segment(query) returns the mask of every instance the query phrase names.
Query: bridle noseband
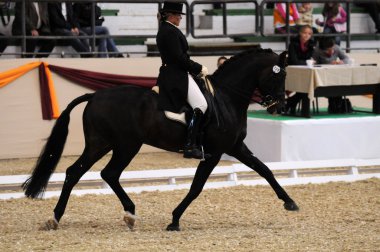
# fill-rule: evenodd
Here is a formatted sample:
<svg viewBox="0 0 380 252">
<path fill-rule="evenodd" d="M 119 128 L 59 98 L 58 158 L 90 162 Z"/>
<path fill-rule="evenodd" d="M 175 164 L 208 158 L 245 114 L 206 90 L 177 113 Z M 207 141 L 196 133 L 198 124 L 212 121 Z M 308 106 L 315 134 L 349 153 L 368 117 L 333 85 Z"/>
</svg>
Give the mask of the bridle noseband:
<svg viewBox="0 0 380 252">
<path fill-rule="evenodd" d="M 261 101 L 256 101 L 254 100 L 255 102 L 259 104 L 263 107 L 265 108 L 269 108 L 273 106 L 278 104 L 279 102 L 278 100 L 273 98 L 271 95 L 266 95 L 264 98 L 262 95 L 258 95 L 261 99 Z"/>
</svg>

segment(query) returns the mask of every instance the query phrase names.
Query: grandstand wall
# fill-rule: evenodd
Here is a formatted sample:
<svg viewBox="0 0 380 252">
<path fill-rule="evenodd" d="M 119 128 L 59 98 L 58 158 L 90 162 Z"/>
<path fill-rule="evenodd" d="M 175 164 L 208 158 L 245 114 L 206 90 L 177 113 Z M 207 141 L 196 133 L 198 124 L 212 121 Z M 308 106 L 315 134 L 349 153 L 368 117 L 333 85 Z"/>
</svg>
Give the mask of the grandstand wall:
<svg viewBox="0 0 380 252">
<path fill-rule="evenodd" d="M 28 157 L 35 157 L 39 155 L 41 149 L 50 133 L 54 120 L 50 121 L 42 120 L 38 69 L 34 69 L 2 88 L 0 88 L 0 116 L 1 120 L 0 135 L 0 159 Z M 161 62 L 159 57 L 145 57 L 143 58 L 131 58 L 121 59 L 117 58 L 105 59 L 69 59 L 50 58 L 41 60 L 50 64 L 72 68 L 107 73 L 126 75 L 144 76 L 157 77 Z M 81 117 L 85 104 L 82 104 L 73 110 L 71 116 L 70 131 L 64 154 L 65 155 L 78 155 L 82 152 L 84 145 Z M 92 91 L 69 81 L 53 73 L 53 79 L 61 112 L 66 106 L 70 102 L 76 97 Z M 37 60 L 33 59 L 11 59 L 7 60 L 0 60 L 0 73 Z M 349 56 L 354 58 L 356 63 L 375 63 L 380 64 L 380 58 L 378 54 L 356 53 Z M 205 57 L 194 57 L 194 60 L 208 67 L 210 73 L 216 70 L 216 66 L 217 56 L 209 56 Z M 141 151 L 157 151 L 159 150 L 145 145 Z"/>
<path fill-rule="evenodd" d="M 1 120 L 0 135 L 0 159 L 28 157 L 34 157 L 38 156 L 50 132 L 55 120 L 50 121 L 42 120 L 38 68 L 29 72 L 2 88 L 0 88 L 0 116 Z M 117 58 L 105 59 L 64 59 L 54 58 L 42 59 L 42 61 L 55 65 L 84 70 L 124 75 L 146 76 L 157 77 L 161 62 L 160 58 L 155 57 L 136 58 L 122 59 Z M 84 143 L 82 124 L 82 114 L 85 104 L 81 104 L 72 111 L 71 115 L 70 130 L 65 150 L 63 155 L 78 155 L 83 151 Z M 59 76 L 54 73 L 52 73 L 60 110 L 61 111 L 75 98 L 86 93 L 93 92 L 92 90 L 82 87 Z M 10 59 L 8 60 L 0 60 L 0 72 L 13 69 L 31 62 L 38 61 L 31 59 Z M 209 67 L 210 73 L 216 69 L 216 57 L 196 57 L 195 60 Z M 142 151 L 157 151 L 159 150 L 148 146 L 144 146 Z"/>
</svg>

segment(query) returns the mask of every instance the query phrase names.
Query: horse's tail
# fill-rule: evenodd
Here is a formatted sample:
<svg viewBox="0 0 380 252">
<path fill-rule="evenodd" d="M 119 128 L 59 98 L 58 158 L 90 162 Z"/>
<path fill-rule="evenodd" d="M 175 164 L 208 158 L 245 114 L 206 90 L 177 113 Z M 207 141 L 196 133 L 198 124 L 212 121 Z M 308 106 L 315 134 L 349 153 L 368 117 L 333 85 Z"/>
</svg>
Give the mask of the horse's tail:
<svg viewBox="0 0 380 252">
<path fill-rule="evenodd" d="M 51 175 L 54 171 L 59 161 L 63 151 L 67 137 L 68 133 L 68 127 L 70 120 L 70 113 L 74 107 L 83 102 L 88 101 L 93 97 L 93 94 L 86 94 L 73 100 L 61 114 L 57 120 L 47 141 L 47 142 L 42 150 L 31 176 L 22 184 L 22 187 L 25 192 L 26 197 L 35 198 L 44 193 Z"/>
</svg>

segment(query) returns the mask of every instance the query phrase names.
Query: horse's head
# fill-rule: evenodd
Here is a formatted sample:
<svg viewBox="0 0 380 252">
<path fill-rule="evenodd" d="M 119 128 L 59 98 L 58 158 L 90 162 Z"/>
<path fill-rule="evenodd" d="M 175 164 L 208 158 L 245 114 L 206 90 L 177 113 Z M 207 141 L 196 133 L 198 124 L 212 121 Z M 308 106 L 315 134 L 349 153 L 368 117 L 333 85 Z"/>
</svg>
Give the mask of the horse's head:
<svg viewBox="0 0 380 252">
<path fill-rule="evenodd" d="M 265 49 L 258 48 L 240 53 L 232 57 L 223 64 L 219 68 L 212 76 L 217 86 L 221 88 L 225 94 L 229 95 L 234 102 L 248 106 L 250 101 L 257 102 L 268 109 L 266 110 L 271 113 L 281 110 L 284 104 L 285 82 L 286 73 L 285 69 L 287 52 L 278 55 L 270 49 Z"/>
<path fill-rule="evenodd" d="M 285 72 L 287 52 L 285 51 L 279 55 L 277 62 L 274 62 L 268 66 L 264 68 L 261 75 L 259 79 L 258 89 L 261 95 L 261 99 L 260 104 L 266 108 L 268 112 L 272 114 L 282 109 L 284 105 L 285 90 L 285 86 L 286 70 Z"/>
</svg>

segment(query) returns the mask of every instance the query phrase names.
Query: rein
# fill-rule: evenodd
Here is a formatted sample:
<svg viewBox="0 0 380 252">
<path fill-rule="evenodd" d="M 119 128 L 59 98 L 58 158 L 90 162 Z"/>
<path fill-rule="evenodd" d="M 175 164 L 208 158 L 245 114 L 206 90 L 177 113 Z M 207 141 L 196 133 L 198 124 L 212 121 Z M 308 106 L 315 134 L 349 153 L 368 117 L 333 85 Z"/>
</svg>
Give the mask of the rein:
<svg viewBox="0 0 380 252">
<path fill-rule="evenodd" d="M 273 106 L 278 104 L 279 102 L 280 101 L 276 100 L 270 95 L 265 96 L 265 97 L 260 94 L 257 94 L 258 97 L 262 99 L 260 101 L 252 98 L 251 100 L 259 104 L 263 107 L 265 108 L 269 108 Z"/>
</svg>

